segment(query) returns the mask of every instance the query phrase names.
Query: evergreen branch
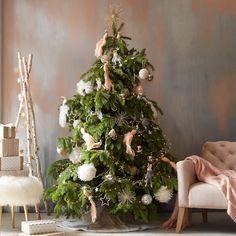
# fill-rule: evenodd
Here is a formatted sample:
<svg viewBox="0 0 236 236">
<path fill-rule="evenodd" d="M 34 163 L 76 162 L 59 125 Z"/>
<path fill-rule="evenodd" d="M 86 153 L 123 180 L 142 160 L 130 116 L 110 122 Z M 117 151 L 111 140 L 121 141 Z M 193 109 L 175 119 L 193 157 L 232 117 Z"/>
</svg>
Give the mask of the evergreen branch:
<svg viewBox="0 0 236 236">
<path fill-rule="evenodd" d="M 118 32 L 120 32 L 124 26 L 124 25 L 123 21 L 118 28 L 117 31 Z"/>
<path fill-rule="evenodd" d="M 49 177 L 54 180 L 56 180 L 59 176 L 71 163 L 72 162 L 68 159 L 63 159 L 56 161 L 49 166 L 47 170 L 47 177 Z"/>
<path fill-rule="evenodd" d="M 121 38 L 124 39 L 128 40 L 132 40 L 132 38 L 127 36 L 123 36 L 122 34 Z"/>
</svg>

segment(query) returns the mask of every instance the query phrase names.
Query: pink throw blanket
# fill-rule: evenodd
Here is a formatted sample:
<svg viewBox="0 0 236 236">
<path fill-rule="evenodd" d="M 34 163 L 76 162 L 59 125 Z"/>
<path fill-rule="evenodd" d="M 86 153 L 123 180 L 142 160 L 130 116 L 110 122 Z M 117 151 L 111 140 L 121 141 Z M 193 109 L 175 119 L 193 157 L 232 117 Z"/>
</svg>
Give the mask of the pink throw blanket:
<svg viewBox="0 0 236 236">
<path fill-rule="evenodd" d="M 219 189 L 224 195 L 227 200 L 228 203 L 227 208 L 227 212 L 230 217 L 236 222 L 236 172 L 232 170 L 227 170 L 219 169 L 212 165 L 211 163 L 204 159 L 196 155 L 185 158 L 188 160 L 192 160 L 193 161 L 197 177 L 200 181 L 208 183 L 213 185 Z"/>
</svg>

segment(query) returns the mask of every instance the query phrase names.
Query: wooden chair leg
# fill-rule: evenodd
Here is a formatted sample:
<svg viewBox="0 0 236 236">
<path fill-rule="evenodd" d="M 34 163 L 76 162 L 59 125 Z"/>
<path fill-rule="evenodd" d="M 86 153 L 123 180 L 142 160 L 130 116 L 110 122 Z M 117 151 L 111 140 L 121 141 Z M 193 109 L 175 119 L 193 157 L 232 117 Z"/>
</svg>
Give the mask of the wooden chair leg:
<svg viewBox="0 0 236 236">
<path fill-rule="evenodd" d="M 14 210 L 14 206 L 11 206 L 11 216 L 12 224 L 12 228 L 15 228 L 15 217 Z"/>
<path fill-rule="evenodd" d="M 28 221 L 28 212 L 27 207 L 28 206 L 24 205 L 24 209 L 25 221 Z"/>
<path fill-rule="evenodd" d="M 208 214 L 206 213 L 208 213 L 207 209 L 202 209 L 202 217 L 203 223 L 207 223 L 208 221 Z"/>
<path fill-rule="evenodd" d="M 2 206 L 0 204 L 0 227 L 2 224 Z"/>
<path fill-rule="evenodd" d="M 187 208 L 181 207 L 179 207 L 178 216 L 176 229 L 176 233 L 180 233 L 182 231 L 182 227 L 185 213 L 186 209 Z"/>
<path fill-rule="evenodd" d="M 41 218 L 40 212 L 39 209 L 39 204 L 36 204 L 35 207 L 35 211 L 37 219 L 40 220 Z"/>
<path fill-rule="evenodd" d="M 44 201 L 44 204 L 47 216 L 50 216 L 50 212 L 48 204 L 48 201 Z"/>
</svg>

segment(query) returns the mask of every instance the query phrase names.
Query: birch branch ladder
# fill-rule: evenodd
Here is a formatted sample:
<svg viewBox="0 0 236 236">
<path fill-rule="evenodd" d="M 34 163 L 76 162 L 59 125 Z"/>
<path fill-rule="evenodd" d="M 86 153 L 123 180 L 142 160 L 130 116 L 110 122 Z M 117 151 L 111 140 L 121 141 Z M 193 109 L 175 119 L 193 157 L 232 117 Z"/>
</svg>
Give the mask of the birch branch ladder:
<svg viewBox="0 0 236 236">
<path fill-rule="evenodd" d="M 31 70 L 32 64 L 32 54 L 29 53 L 28 60 L 21 56 L 20 52 L 18 52 L 18 65 L 19 75 L 18 82 L 20 85 L 20 89 L 21 91 L 19 95 L 19 100 L 20 104 L 15 124 L 16 130 L 18 129 L 19 123 L 24 111 L 26 116 L 27 141 L 27 155 L 29 172 L 29 176 L 35 176 L 39 179 L 44 187 L 44 184 L 41 169 L 41 165 L 39 155 L 39 150 L 37 136 L 35 119 L 35 115 L 33 107 L 33 103 L 30 89 L 30 85 L 29 78 Z M 49 215 L 48 203 L 44 200 L 45 209 L 47 214 Z M 38 205 L 34 208 L 39 219 L 40 218 L 39 207 Z"/>
</svg>

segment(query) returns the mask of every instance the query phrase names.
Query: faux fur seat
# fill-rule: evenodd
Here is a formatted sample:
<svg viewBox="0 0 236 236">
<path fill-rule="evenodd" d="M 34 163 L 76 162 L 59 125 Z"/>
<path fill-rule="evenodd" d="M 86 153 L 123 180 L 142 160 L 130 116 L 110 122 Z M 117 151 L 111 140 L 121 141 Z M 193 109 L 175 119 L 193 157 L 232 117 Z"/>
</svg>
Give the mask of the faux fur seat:
<svg viewBox="0 0 236 236">
<path fill-rule="evenodd" d="M 14 206 L 24 206 L 25 216 L 26 220 L 28 220 L 27 207 L 25 206 L 30 205 L 35 206 L 40 203 L 40 201 L 43 195 L 43 187 L 41 183 L 38 179 L 38 178 L 31 176 L 4 176 L 0 177 L 0 222 L 1 224 L 2 206 L 9 205 L 11 206 L 12 220 L 12 225 L 14 228 Z"/>
</svg>

